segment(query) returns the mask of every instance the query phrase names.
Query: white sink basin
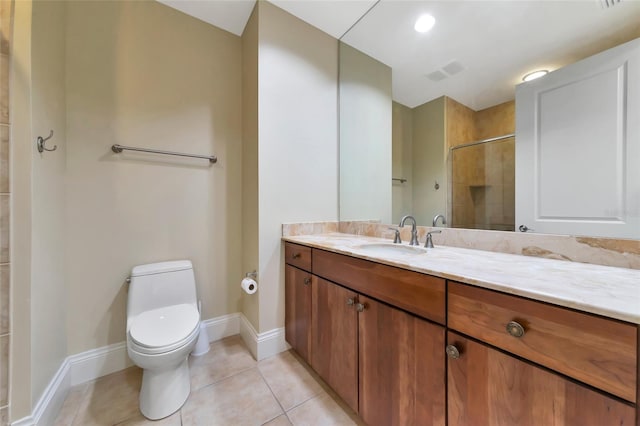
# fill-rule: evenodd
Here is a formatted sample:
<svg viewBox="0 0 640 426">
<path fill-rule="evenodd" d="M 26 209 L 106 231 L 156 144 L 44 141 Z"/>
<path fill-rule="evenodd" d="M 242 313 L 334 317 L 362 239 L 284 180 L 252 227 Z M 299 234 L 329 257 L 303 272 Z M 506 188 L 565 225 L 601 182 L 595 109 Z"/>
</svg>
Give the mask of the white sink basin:
<svg viewBox="0 0 640 426">
<path fill-rule="evenodd" d="M 386 243 L 366 243 L 353 247 L 357 250 L 362 253 L 380 256 L 392 256 L 412 254 L 426 254 L 428 249 L 418 246 L 411 246 L 402 244 Z"/>
</svg>

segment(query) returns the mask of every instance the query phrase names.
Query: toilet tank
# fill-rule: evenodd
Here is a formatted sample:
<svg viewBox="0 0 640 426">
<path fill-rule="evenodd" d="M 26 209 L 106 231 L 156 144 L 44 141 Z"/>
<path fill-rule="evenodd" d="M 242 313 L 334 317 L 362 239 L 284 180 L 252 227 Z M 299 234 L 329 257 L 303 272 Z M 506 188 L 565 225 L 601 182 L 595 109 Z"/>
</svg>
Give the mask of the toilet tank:
<svg viewBox="0 0 640 426">
<path fill-rule="evenodd" d="M 197 299 L 195 281 L 192 264 L 187 260 L 180 260 L 135 266 L 132 270 L 128 292 L 127 311 L 127 319 L 145 311 L 178 304 L 191 304 L 197 308 Z"/>
</svg>

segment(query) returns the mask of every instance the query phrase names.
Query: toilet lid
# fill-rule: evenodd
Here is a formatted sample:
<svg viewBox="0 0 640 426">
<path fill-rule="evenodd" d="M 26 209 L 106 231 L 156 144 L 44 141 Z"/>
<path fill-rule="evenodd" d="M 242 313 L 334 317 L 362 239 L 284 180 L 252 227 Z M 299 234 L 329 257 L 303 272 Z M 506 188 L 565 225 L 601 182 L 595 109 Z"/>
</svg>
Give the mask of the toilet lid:
<svg viewBox="0 0 640 426">
<path fill-rule="evenodd" d="M 148 311 L 142 313 L 134 319 L 129 331 L 131 338 L 139 345 L 149 347 L 162 347 L 172 345 L 187 338 L 199 324 L 199 314 L 197 310 L 194 306 L 187 304 L 179 304 Z"/>
</svg>

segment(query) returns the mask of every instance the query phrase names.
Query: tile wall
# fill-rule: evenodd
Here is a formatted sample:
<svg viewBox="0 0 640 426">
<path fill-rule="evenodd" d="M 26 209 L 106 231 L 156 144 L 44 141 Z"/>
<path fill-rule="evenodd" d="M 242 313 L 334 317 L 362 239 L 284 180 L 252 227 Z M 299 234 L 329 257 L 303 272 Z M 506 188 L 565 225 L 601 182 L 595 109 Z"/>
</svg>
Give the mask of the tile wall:
<svg viewBox="0 0 640 426">
<path fill-rule="evenodd" d="M 10 203 L 10 178 L 9 160 L 10 138 L 9 91 L 10 47 L 12 2 L 5 0 L 0 0 L 0 426 L 8 425 L 9 395 L 9 360 L 10 328 L 10 259 L 9 255 Z"/>
<path fill-rule="evenodd" d="M 515 226 L 515 137 L 485 144 L 469 146 L 449 151 L 449 178 L 448 217 L 451 226 L 456 228 L 513 231 Z M 515 102 L 511 101 L 478 111 L 474 111 L 450 98 L 446 98 L 446 120 L 447 124 L 446 145 L 451 148 L 481 140 L 515 133 Z"/>
<path fill-rule="evenodd" d="M 515 137 L 502 140 L 478 145 L 463 147 L 451 151 L 452 171 L 451 175 L 452 207 L 451 226 L 458 228 L 515 231 Z"/>
<path fill-rule="evenodd" d="M 577 236 L 495 231 L 418 226 L 419 241 L 424 242 L 427 232 L 434 230 L 442 230 L 441 234 L 433 234 L 434 244 L 439 245 L 521 255 L 633 269 L 640 269 L 640 240 L 599 237 L 581 237 Z M 389 230 L 390 225 L 375 220 L 365 221 L 315 222 L 282 224 L 282 233 L 283 237 L 290 236 L 335 233 L 335 232 L 389 239 L 393 240 L 393 231 Z M 410 226 L 406 226 L 400 230 L 403 241 L 408 241 L 410 237 Z"/>
<path fill-rule="evenodd" d="M 418 226 L 419 241 L 425 241 L 426 233 L 435 229 L 443 231 L 438 234 L 433 234 L 433 241 L 436 246 L 440 245 L 545 258 L 633 269 L 640 269 L 640 240 L 623 239 L 600 237 L 581 237 L 577 236 L 513 232 L 503 232 L 484 230 L 445 228 L 435 228 L 424 226 Z M 377 222 L 353 221 L 353 222 L 339 222 L 339 232 L 343 233 L 383 238 L 393 241 L 393 232 L 388 229 L 390 225 Z M 410 237 L 410 226 L 405 226 L 401 231 L 402 240 L 407 242 Z"/>
</svg>

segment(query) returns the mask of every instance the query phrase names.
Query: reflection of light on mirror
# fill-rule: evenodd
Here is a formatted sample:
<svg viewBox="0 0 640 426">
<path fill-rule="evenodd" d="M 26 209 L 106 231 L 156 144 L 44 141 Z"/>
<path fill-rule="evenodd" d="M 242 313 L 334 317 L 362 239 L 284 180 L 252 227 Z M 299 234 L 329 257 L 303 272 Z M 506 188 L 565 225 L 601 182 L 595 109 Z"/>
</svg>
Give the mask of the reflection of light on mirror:
<svg viewBox="0 0 640 426">
<path fill-rule="evenodd" d="M 549 71 L 547 70 L 539 70 L 528 73 L 522 79 L 522 81 L 526 82 L 534 80 L 543 76 L 549 73 Z"/>
<path fill-rule="evenodd" d="M 435 18 L 428 14 L 426 14 L 419 17 L 416 21 L 414 28 L 417 32 L 423 33 L 427 32 L 432 29 L 435 24 Z"/>
</svg>

